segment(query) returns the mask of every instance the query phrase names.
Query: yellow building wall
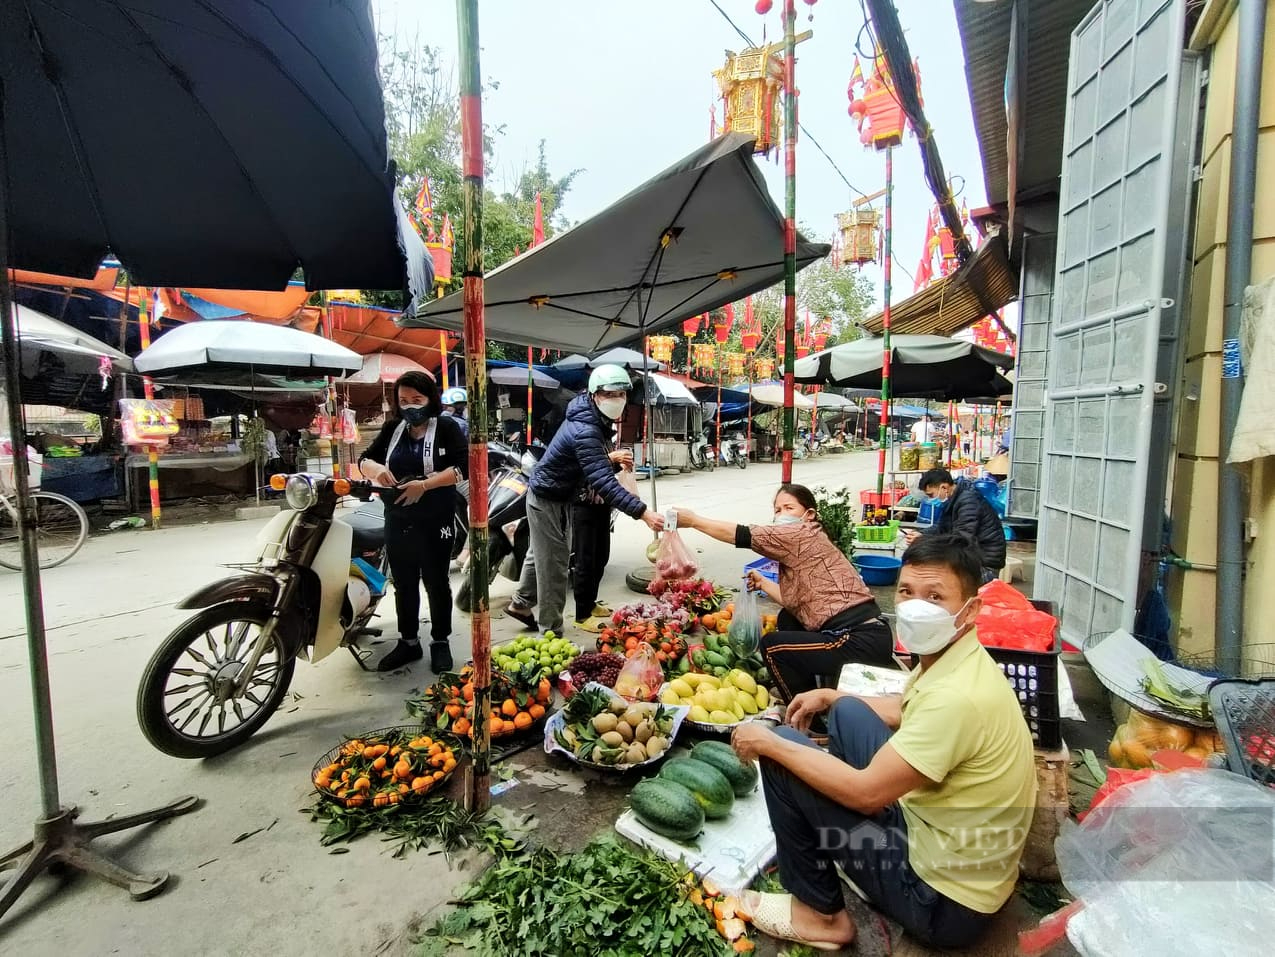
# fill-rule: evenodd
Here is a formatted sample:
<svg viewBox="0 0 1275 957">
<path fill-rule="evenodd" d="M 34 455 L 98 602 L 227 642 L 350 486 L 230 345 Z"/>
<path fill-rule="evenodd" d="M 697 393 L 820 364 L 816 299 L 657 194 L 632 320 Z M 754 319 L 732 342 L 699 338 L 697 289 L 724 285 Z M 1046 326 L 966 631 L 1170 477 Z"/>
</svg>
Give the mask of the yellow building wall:
<svg viewBox="0 0 1275 957">
<path fill-rule="evenodd" d="M 1201 174 L 1198 203 L 1174 477 L 1170 505 L 1173 527 L 1170 546 L 1177 555 L 1203 568 L 1170 572 L 1169 594 L 1180 654 L 1213 651 L 1216 607 L 1217 502 L 1220 438 L 1220 382 L 1228 194 L 1239 20 L 1228 0 L 1209 0 L 1191 47 L 1210 52 L 1203 135 L 1200 154 Z M 1249 515 L 1256 534 L 1246 548 L 1245 611 L 1245 646 L 1266 643 L 1265 626 L 1275 620 L 1275 461 L 1268 459 L 1254 464 L 1248 481 Z M 1266 45 L 1263 67 L 1254 240 L 1251 250 L 1253 283 L 1275 276 L 1275 120 L 1275 0 L 1268 0 Z"/>
</svg>

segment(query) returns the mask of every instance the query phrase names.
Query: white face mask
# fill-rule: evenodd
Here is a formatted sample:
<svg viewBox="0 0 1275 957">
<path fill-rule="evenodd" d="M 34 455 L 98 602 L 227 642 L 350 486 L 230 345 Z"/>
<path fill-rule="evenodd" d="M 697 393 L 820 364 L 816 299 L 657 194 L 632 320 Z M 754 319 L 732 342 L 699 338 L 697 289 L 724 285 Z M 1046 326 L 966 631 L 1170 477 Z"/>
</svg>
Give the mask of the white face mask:
<svg viewBox="0 0 1275 957">
<path fill-rule="evenodd" d="M 619 420 L 623 414 L 624 409 L 627 403 L 627 399 L 623 397 L 609 397 L 596 399 L 596 404 L 604 416 L 614 421 Z"/>
<path fill-rule="evenodd" d="M 956 614 L 951 614 L 941 607 L 921 599 L 907 599 L 896 606 L 896 629 L 900 642 L 910 653 L 920 655 L 933 655 L 944 649 L 956 636 L 956 620 L 968 605 L 968 600 Z"/>
<path fill-rule="evenodd" d="M 793 524 L 803 522 L 805 517 L 793 515 L 788 513 L 782 513 L 775 516 L 772 524 L 781 525 Z"/>
</svg>

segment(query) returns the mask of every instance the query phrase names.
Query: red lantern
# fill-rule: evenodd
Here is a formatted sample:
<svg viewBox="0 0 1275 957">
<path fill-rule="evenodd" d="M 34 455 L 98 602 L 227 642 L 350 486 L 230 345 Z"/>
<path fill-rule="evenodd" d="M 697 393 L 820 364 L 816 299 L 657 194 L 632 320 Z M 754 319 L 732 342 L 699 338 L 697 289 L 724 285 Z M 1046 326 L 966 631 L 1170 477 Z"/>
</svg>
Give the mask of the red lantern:
<svg viewBox="0 0 1275 957">
<path fill-rule="evenodd" d="M 755 7 L 756 13 L 763 16 L 769 13 L 773 6 L 772 0 L 757 0 Z"/>
<path fill-rule="evenodd" d="M 741 334 L 741 346 L 746 353 L 751 353 L 756 350 L 760 342 L 760 334 L 753 332 L 746 332 Z"/>
<path fill-rule="evenodd" d="M 686 320 L 682 324 L 683 333 L 685 338 L 694 338 L 699 332 L 702 316 L 696 316 Z"/>
</svg>

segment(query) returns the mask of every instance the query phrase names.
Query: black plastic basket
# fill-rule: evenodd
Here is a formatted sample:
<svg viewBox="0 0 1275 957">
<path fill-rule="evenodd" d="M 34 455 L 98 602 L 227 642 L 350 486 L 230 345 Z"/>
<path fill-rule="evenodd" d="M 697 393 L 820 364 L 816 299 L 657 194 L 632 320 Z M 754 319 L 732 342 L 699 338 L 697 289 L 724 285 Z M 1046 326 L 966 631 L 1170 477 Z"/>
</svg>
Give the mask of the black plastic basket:
<svg viewBox="0 0 1275 957">
<path fill-rule="evenodd" d="M 1218 732 L 1223 740 L 1230 769 L 1266 786 L 1275 788 L 1275 679 L 1220 679 L 1209 687 L 1209 702 Z"/>
<path fill-rule="evenodd" d="M 1058 672 L 1062 643 L 1056 632 L 1053 651 L 1043 652 L 987 647 L 987 652 L 1002 669 L 1014 690 L 1036 747 L 1050 752 L 1062 746 Z"/>
</svg>

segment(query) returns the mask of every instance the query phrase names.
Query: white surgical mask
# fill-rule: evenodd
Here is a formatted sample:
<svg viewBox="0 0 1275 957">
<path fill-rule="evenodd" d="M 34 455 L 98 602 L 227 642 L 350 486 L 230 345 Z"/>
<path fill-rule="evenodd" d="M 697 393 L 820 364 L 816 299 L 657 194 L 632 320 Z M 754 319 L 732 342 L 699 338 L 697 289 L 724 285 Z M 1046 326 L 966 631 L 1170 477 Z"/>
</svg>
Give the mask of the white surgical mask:
<svg viewBox="0 0 1275 957">
<path fill-rule="evenodd" d="M 951 614 L 941 607 L 921 599 L 907 599 L 896 606 L 896 629 L 900 642 L 910 653 L 918 655 L 932 655 L 944 649 L 956 635 L 956 620 L 968 604 L 968 600 L 957 614 Z"/>
<path fill-rule="evenodd" d="M 803 521 L 803 517 L 792 515 L 787 513 L 783 513 L 775 516 L 773 520 L 773 524 L 778 525 L 783 525 L 799 523 Z"/>
<path fill-rule="evenodd" d="M 598 408 L 604 416 L 614 421 L 620 419 L 627 403 L 626 397 L 610 397 L 608 398 L 600 398 L 596 400 Z"/>
</svg>

